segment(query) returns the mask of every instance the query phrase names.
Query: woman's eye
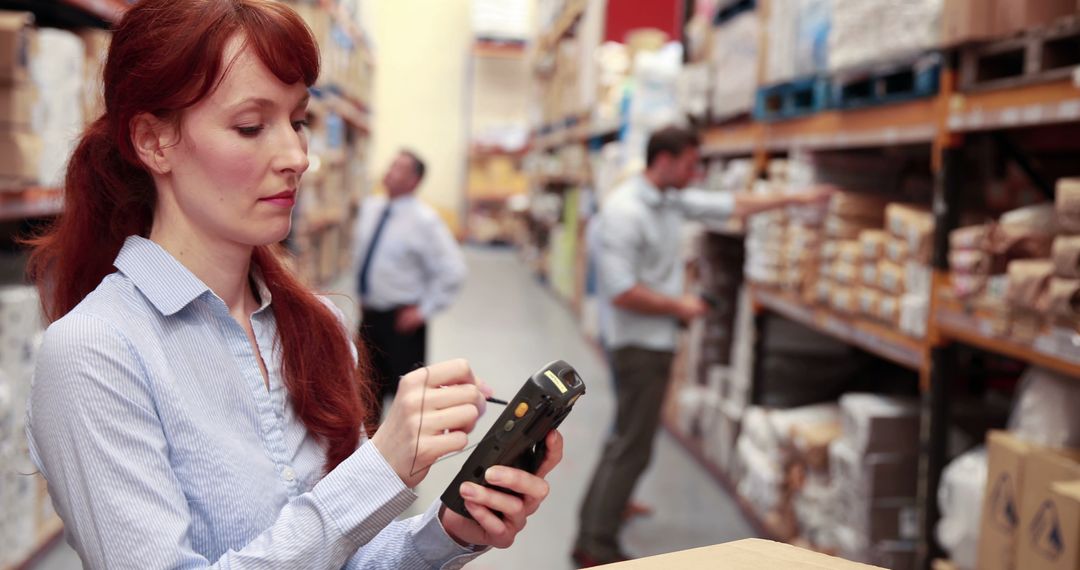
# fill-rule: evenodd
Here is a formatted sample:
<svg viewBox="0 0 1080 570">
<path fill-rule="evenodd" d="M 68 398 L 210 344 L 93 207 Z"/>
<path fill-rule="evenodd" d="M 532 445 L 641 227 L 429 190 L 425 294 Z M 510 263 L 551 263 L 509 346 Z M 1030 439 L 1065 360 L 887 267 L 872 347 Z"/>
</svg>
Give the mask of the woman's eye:
<svg viewBox="0 0 1080 570">
<path fill-rule="evenodd" d="M 310 122 L 305 119 L 301 120 L 293 121 L 292 124 L 294 130 L 298 132 L 310 125 Z"/>
<path fill-rule="evenodd" d="M 255 126 L 240 126 L 236 127 L 237 132 L 246 137 L 253 137 L 257 135 L 265 128 L 261 125 L 257 125 Z"/>
</svg>

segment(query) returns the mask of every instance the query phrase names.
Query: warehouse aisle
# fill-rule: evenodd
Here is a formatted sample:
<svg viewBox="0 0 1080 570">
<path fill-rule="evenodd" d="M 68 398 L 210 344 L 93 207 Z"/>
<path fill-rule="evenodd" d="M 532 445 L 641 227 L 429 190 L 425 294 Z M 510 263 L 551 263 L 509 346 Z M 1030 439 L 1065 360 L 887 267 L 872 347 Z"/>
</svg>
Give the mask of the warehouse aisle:
<svg viewBox="0 0 1080 570">
<path fill-rule="evenodd" d="M 553 359 L 564 359 L 575 366 L 588 385 L 588 391 L 562 429 L 567 444 L 565 460 L 549 478 L 553 493 L 511 549 L 488 553 L 467 567 L 473 570 L 502 568 L 556 570 L 573 567 L 568 556 L 576 529 L 577 510 L 614 409 L 610 381 L 600 355 L 581 335 L 571 313 L 538 283 L 510 249 L 469 249 L 467 253 L 470 274 L 460 300 L 432 325 L 430 355 L 433 361 L 461 356 L 470 359 L 476 374 L 493 386 L 497 397 L 511 398 L 529 373 Z M 635 520 L 624 535 L 625 549 L 635 555 L 642 556 L 746 538 L 754 535 L 732 501 L 670 437 L 663 433 L 658 440 L 654 464 L 641 483 L 638 499 L 657 508 L 653 517 Z M 458 456 L 436 465 L 418 491 L 420 497 L 410 514 L 418 512 L 438 498 L 466 456 Z M 64 545 L 48 557 L 35 570 L 73 570 L 79 567 L 76 556 Z M 477 441 L 498 415 L 499 408 L 492 405 L 471 439 Z"/>
<path fill-rule="evenodd" d="M 469 359 L 478 375 L 494 387 L 497 397 L 511 398 L 529 373 L 553 359 L 563 359 L 575 366 L 587 384 L 587 392 L 561 429 L 567 442 L 564 462 L 549 477 L 553 492 L 511 549 L 489 553 L 467 567 L 473 570 L 504 568 L 557 570 L 572 567 L 568 556 L 577 527 L 577 511 L 613 413 L 614 399 L 606 369 L 598 351 L 583 338 L 571 313 L 532 276 L 511 250 L 472 249 L 467 251 L 470 273 L 464 292 L 452 309 L 433 324 L 431 352 L 432 360 L 463 356 Z M 642 556 L 745 538 L 754 535 L 732 501 L 674 440 L 664 434 L 659 438 L 653 466 L 641 483 L 638 499 L 657 508 L 653 517 L 635 521 L 625 535 L 625 549 L 632 554 Z M 465 458 L 459 457 L 437 465 L 419 490 L 418 508 L 437 498 Z M 490 409 L 472 439 L 477 440 L 498 415 L 498 409 Z"/>
</svg>

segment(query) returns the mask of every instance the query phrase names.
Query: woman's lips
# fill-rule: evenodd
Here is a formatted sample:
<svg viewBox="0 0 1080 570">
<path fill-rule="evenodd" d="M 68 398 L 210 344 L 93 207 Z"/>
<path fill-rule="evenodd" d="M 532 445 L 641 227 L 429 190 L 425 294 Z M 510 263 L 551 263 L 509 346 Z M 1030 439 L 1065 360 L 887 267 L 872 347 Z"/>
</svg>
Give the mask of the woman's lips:
<svg viewBox="0 0 1080 570">
<path fill-rule="evenodd" d="M 295 190 L 289 190 L 259 200 L 262 201 L 279 206 L 286 207 L 290 207 L 294 205 L 296 192 Z"/>
</svg>

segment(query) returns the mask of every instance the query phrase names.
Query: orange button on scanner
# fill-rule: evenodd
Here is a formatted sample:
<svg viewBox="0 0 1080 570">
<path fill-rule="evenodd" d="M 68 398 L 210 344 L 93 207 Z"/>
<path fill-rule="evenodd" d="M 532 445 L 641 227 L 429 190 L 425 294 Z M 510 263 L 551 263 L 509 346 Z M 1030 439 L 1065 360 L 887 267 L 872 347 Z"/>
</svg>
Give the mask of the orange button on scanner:
<svg viewBox="0 0 1080 570">
<path fill-rule="evenodd" d="M 526 402 L 522 402 L 517 405 L 514 414 L 516 418 L 521 418 L 529 411 L 529 406 Z"/>
</svg>

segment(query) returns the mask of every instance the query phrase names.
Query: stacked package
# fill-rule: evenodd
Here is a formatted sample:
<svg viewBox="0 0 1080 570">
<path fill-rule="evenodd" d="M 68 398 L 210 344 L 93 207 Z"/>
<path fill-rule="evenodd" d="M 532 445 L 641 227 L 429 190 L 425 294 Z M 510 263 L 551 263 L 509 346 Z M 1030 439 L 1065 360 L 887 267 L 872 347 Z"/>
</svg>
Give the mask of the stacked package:
<svg viewBox="0 0 1080 570">
<path fill-rule="evenodd" d="M 930 302 L 932 273 L 930 267 L 934 230 L 934 216 L 927 208 L 907 204 L 893 203 L 886 208 L 886 228 L 890 234 L 886 247 L 886 262 L 880 269 L 879 279 L 883 287 L 891 285 L 891 292 L 899 297 L 899 328 L 904 333 L 917 338 L 925 337 Z"/>
<path fill-rule="evenodd" d="M 859 240 L 864 231 L 879 230 L 883 224 L 886 201 L 878 196 L 847 192 L 838 192 L 830 202 L 825 227 L 825 239 L 821 255 L 819 278 L 814 288 L 814 297 L 818 302 L 826 305 L 843 314 L 855 314 L 858 310 L 860 293 L 864 285 L 862 267 L 864 263 L 863 247 Z"/>
<path fill-rule="evenodd" d="M 30 462 L 24 433 L 26 408 L 36 351 L 40 339 L 42 326 L 38 298 L 34 289 L 26 286 L 0 287 L 0 512 L 12 515 L 0 517 L 0 568 L 21 563 L 34 547 L 42 526 L 48 521 L 44 515 L 50 515 L 48 500 L 41 491 L 41 478 L 30 475 L 36 471 Z"/>
<path fill-rule="evenodd" d="M 918 55 L 941 44 L 941 22 L 944 0 L 832 0 L 832 19 L 828 45 L 828 67 L 830 71 L 838 71 L 853 67 Z"/>
<path fill-rule="evenodd" d="M 31 14 L 18 12 L 0 12 L 0 185 L 9 186 L 11 182 L 32 182 L 38 179 L 43 146 L 32 120 L 38 100 L 38 92 L 30 76 L 27 54 L 36 52 L 37 35 L 32 26 L 33 18 Z"/>
<path fill-rule="evenodd" d="M 824 499 L 819 504 L 820 508 L 827 508 L 834 502 L 827 498 L 827 484 L 822 478 L 805 476 L 807 456 L 799 447 L 820 447 L 807 444 L 802 434 L 825 434 L 835 433 L 840 422 L 840 409 L 833 403 L 786 409 L 748 408 L 743 417 L 743 423 L 736 447 L 736 455 L 732 469 L 739 495 L 748 501 L 763 518 L 771 534 L 782 540 L 791 541 L 800 535 L 796 496 L 804 491 L 810 496 L 819 491 L 818 496 Z M 820 436 L 813 435 L 811 439 L 816 442 Z"/>
<path fill-rule="evenodd" d="M 1050 279 L 1047 304 L 1052 320 L 1068 329 L 1076 329 L 1080 321 L 1080 179 L 1063 179 L 1057 184 L 1056 203 L 1056 212 L 1061 234 L 1055 238 L 1052 249 L 1054 269 L 1054 276 Z"/>
<path fill-rule="evenodd" d="M 846 394 L 839 400 L 843 423 L 842 436 L 829 446 L 830 481 L 839 518 L 834 521 L 832 543 L 837 546 L 842 557 L 881 565 L 897 570 L 914 568 L 914 540 L 917 536 L 916 504 L 919 428 L 919 409 L 917 400 L 905 398 L 872 394 Z"/>
<path fill-rule="evenodd" d="M 783 289 L 796 294 L 810 295 L 812 285 L 817 279 L 819 256 L 824 235 L 825 208 L 821 206 L 801 205 L 755 215 L 750 218 L 747 236 L 747 277 L 751 281 Z M 803 191 L 814 184 L 815 175 L 812 163 L 797 154 L 789 160 L 771 160 L 768 166 L 768 183 L 759 183 L 755 190 L 776 194 Z"/>
<path fill-rule="evenodd" d="M 710 109 L 712 119 L 716 121 L 752 110 L 757 82 L 759 40 L 761 33 L 761 24 L 759 16 L 756 12 L 742 12 L 715 28 L 712 39 L 712 48 L 710 77 L 712 86 Z"/>
<path fill-rule="evenodd" d="M 1005 268 L 1005 285 L 1002 292 L 1004 302 L 988 309 L 1000 315 L 1000 331 L 1029 341 L 1041 332 L 1050 303 L 1050 288 L 1056 265 L 1051 257 L 1053 243 L 1058 230 L 1057 216 L 1053 204 L 1040 204 L 1011 211 L 1001 216 L 991 234 L 991 265 Z"/>
</svg>

